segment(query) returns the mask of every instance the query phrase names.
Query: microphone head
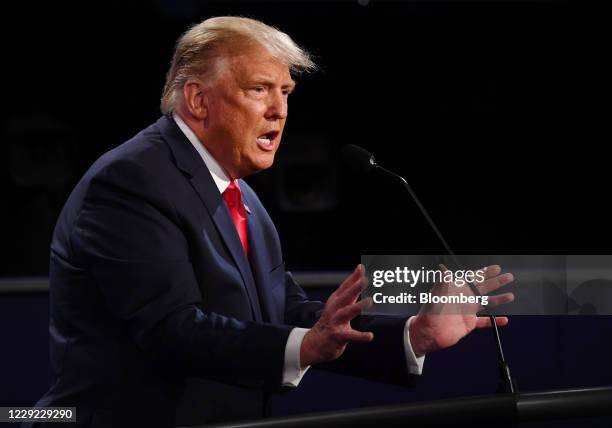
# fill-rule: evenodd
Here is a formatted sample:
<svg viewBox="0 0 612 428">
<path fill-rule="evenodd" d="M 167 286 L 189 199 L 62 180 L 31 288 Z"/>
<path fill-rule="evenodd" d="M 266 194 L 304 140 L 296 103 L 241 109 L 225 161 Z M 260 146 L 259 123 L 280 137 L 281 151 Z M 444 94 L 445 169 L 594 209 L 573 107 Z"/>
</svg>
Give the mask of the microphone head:
<svg viewBox="0 0 612 428">
<path fill-rule="evenodd" d="M 345 165 L 357 172 L 364 173 L 369 172 L 376 167 L 376 162 L 373 155 L 361 147 L 351 144 L 347 144 L 342 149 L 342 160 Z"/>
</svg>

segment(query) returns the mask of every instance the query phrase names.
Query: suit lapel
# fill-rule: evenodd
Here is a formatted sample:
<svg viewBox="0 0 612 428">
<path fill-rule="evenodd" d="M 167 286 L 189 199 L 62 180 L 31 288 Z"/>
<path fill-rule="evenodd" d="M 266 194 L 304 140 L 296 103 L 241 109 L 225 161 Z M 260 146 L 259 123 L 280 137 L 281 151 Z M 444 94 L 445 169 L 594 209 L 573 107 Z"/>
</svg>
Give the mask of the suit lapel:
<svg viewBox="0 0 612 428">
<path fill-rule="evenodd" d="M 254 279 L 247 258 L 244 253 L 240 239 L 228 209 L 211 176 L 200 156 L 186 137 L 180 130 L 173 120 L 165 116 L 158 120 L 157 124 L 173 152 L 178 167 L 192 177 L 189 180 L 208 211 L 233 260 L 239 270 L 245 286 L 255 321 L 262 321 L 262 315 Z"/>
<path fill-rule="evenodd" d="M 258 292 L 259 300 L 262 305 L 262 309 L 265 322 L 280 323 L 284 321 L 278 317 L 278 313 L 272 309 L 278 307 L 274 303 L 272 299 L 271 291 L 269 287 L 269 265 L 265 263 L 267 251 L 265 247 L 265 237 L 257 217 L 257 210 L 248 209 L 247 212 L 250 266 L 251 266 Z M 243 198 L 244 202 L 247 207 L 254 207 L 247 193 L 243 191 Z"/>
</svg>

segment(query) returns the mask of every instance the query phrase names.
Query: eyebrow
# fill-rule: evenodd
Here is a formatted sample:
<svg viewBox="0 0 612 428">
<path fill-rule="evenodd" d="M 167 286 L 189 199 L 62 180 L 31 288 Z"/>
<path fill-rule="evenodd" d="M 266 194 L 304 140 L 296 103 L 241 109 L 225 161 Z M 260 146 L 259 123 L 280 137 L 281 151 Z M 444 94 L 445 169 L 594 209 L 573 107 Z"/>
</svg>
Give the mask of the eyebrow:
<svg viewBox="0 0 612 428">
<path fill-rule="evenodd" d="M 268 77 L 260 76 L 256 76 L 251 79 L 248 80 L 265 84 L 269 86 L 275 86 L 275 82 L 269 78 Z M 290 83 L 281 85 L 282 90 L 283 89 L 288 89 L 292 91 L 294 90 L 297 84 L 294 80 L 291 80 Z"/>
</svg>

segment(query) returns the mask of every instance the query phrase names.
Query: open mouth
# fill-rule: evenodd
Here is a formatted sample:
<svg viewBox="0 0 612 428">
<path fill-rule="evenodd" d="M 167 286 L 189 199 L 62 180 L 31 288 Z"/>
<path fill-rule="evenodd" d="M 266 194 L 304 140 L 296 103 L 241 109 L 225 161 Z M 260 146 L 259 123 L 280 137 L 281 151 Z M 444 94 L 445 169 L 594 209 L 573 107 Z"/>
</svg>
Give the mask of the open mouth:
<svg viewBox="0 0 612 428">
<path fill-rule="evenodd" d="M 275 145 L 275 140 L 278 136 L 279 135 L 279 131 L 274 130 L 263 134 L 258 137 L 257 138 L 258 145 L 265 150 L 273 150 Z"/>
</svg>

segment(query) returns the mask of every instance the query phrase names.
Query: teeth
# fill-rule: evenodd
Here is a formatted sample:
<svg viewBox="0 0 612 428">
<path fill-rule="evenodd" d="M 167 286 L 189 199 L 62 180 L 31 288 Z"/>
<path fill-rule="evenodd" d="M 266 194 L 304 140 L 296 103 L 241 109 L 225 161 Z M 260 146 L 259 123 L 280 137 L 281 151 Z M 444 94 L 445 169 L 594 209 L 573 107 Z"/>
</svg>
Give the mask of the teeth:
<svg viewBox="0 0 612 428">
<path fill-rule="evenodd" d="M 262 144 L 267 146 L 271 145 L 271 140 L 268 138 L 264 137 L 260 137 L 256 139 Z"/>
</svg>

